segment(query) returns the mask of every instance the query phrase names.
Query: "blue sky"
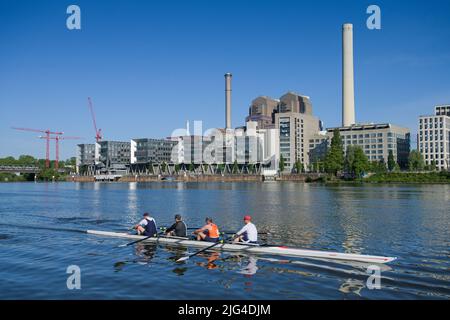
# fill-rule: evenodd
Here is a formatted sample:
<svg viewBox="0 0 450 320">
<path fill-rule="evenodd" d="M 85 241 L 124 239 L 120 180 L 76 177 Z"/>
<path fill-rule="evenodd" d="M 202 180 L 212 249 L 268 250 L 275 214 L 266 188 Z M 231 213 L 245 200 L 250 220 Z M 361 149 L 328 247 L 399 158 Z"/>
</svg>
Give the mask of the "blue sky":
<svg viewBox="0 0 450 320">
<path fill-rule="evenodd" d="M 204 120 L 204 129 L 224 126 L 224 72 L 233 72 L 233 126 L 242 125 L 252 99 L 261 94 L 277 98 L 289 90 L 310 96 L 315 114 L 329 127 L 339 125 L 341 121 L 341 25 L 346 22 L 354 23 L 356 117 L 358 122 L 389 122 L 408 127 L 415 133 L 418 115 L 433 113 L 433 105 L 450 103 L 450 1 L 281 1 L 245 1 L 241 0 L 193 1 L 93 1 L 44 1 L 0 0 L 0 156 L 28 154 L 44 158 L 44 141 L 36 138 L 37 134 L 10 130 L 11 126 L 63 130 L 66 134 L 85 137 L 80 142 L 93 142 L 95 135 L 87 105 L 87 97 L 92 96 L 99 126 L 103 129 L 105 139 L 124 140 L 139 137 L 166 137 L 176 128 L 184 127 L 186 120 Z M 66 28 L 66 9 L 72 3 L 81 7 L 82 30 L 70 31 Z M 382 17 L 382 30 L 366 29 L 366 8 L 371 4 L 380 5 Z M 62 141 L 61 158 L 74 156 L 77 141 Z"/>
</svg>

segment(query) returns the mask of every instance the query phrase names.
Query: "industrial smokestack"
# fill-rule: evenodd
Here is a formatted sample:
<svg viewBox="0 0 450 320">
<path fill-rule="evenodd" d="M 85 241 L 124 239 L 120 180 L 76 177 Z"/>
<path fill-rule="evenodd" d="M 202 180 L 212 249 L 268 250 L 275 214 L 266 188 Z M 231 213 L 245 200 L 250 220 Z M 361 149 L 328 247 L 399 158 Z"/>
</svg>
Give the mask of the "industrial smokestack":
<svg viewBox="0 0 450 320">
<path fill-rule="evenodd" d="M 342 52 L 343 58 L 342 56 L 343 61 L 342 66 L 343 70 L 342 81 L 342 126 L 350 126 L 355 124 L 355 116 L 354 93 L 354 75 L 353 52 L 353 24 L 344 24 L 343 27 Z"/>
<path fill-rule="evenodd" d="M 231 84 L 232 74 L 230 73 L 226 73 L 225 76 L 225 98 L 226 106 L 225 111 L 226 129 L 231 129 Z"/>
</svg>

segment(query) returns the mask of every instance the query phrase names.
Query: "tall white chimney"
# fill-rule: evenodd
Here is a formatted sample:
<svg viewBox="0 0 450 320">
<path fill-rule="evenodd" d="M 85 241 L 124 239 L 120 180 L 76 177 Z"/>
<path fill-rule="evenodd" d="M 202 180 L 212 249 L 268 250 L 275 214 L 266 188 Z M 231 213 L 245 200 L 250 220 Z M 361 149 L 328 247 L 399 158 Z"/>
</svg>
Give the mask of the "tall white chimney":
<svg viewBox="0 0 450 320">
<path fill-rule="evenodd" d="M 342 86 L 342 126 L 350 126 L 355 124 L 355 116 L 354 93 L 354 75 L 353 52 L 353 24 L 343 24 L 342 60 L 343 65 Z"/>
<path fill-rule="evenodd" d="M 226 73 L 225 76 L 225 101 L 226 106 L 225 111 L 226 129 L 231 129 L 231 84 L 232 74 L 230 73 Z"/>
</svg>

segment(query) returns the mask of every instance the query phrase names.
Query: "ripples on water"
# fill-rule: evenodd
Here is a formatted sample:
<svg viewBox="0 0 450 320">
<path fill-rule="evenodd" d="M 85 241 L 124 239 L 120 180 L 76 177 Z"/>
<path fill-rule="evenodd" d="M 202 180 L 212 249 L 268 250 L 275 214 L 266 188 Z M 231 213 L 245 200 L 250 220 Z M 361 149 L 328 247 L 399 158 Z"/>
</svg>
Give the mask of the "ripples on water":
<svg viewBox="0 0 450 320">
<path fill-rule="evenodd" d="M 450 187 L 446 185 L 389 185 L 331 186 L 290 183 L 171 183 L 127 184 L 87 183 L 33 184 L 19 183 L 15 184 L 0 184 L 0 298 L 51 299 L 55 298 L 70 299 L 94 298 L 103 299 L 126 298 L 153 299 L 383 299 L 450 298 L 450 222 L 449 215 Z M 243 214 L 251 214 L 261 231 L 271 231 L 268 242 L 304 248 L 400 257 L 396 262 L 382 268 L 381 290 L 368 290 L 366 265 L 307 259 L 288 260 L 281 257 L 235 255 L 227 253 L 205 253 L 180 264 L 174 261 L 193 250 L 141 244 L 124 248 L 117 248 L 127 240 L 99 237 L 77 232 L 77 230 L 96 229 L 112 231 L 124 231 L 137 221 L 146 210 L 152 212 L 159 225 L 171 224 L 174 214 L 182 214 L 190 226 L 198 227 L 206 216 L 213 216 L 222 229 L 231 230 L 239 228 Z M 66 287 L 68 265 L 79 265 L 82 273 L 82 289 L 69 291 Z"/>
</svg>

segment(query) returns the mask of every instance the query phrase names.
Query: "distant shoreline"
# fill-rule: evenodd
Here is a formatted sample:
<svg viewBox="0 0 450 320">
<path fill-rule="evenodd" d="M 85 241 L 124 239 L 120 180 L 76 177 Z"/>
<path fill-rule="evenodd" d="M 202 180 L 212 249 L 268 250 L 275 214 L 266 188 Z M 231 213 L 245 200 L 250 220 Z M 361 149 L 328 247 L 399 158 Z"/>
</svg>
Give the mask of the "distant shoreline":
<svg viewBox="0 0 450 320">
<path fill-rule="evenodd" d="M 450 172 L 393 172 L 391 173 L 382 173 L 374 174 L 366 178 L 346 179 L 338 178 L 329 175 L 313 173 L 309 174 L 284 174 L 280 176 L 272 177 L 265 177 L 261 175 L 200 175 L 158 176 L 154 175 L 144 176 L 123 176 L 115 180 L 95 180 L 95 176 L 68 176 L 62 179 L 51 181 L 36 181 L 40 183 L 43 182 L 51 183 L 64 182 L 76 182 L 85 183 L 104 182 L 127 183 L 133 182 L 144 183 L 153 183 L 155 182 L 162 183 L 166 182 L 199 183 L 224 182 L 222 183 L 237 182 L 293 182 L 334 185 L 383 184 L 450 184 Z M 8 181 L 0 181 L 0 183 L 7 183 L 16 182 L 24 183 L 28 182 L 35 183 L 34 181 L 14 180 Z"/>
</svg>

